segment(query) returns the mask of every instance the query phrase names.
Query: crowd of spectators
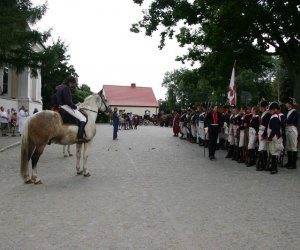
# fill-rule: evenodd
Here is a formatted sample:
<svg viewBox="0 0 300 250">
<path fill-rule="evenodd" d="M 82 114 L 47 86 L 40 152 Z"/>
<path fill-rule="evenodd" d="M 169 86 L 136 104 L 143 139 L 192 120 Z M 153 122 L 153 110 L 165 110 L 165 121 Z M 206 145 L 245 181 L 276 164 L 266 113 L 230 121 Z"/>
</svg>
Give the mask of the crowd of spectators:
<svg viewBox="0 0 300 250">
<path fill-rule="evenodd" d="M 16 136 L 17 134 L 21 135 L 22 133 L 23 126 L 29 114 L 28 110 L 23 106 L 18 111 L 13 108 L 9 109 L 6 110 L 2 105 L 0 108 L 0 120 L 1 136 L 9 136 L 9 134 L 12 136 Z M 36 108 L 34 113 L 39 111 Z"/>
<path fill-rule="evenodd" d="M 140 117 L 137 115 L 133 115 L 132 112 L 128 113 L 127 113 L 123 111 L 119 111 L 119 130 L 124 129 L 122 130 L 136 129 L 140 123 Z"/>
</svg>

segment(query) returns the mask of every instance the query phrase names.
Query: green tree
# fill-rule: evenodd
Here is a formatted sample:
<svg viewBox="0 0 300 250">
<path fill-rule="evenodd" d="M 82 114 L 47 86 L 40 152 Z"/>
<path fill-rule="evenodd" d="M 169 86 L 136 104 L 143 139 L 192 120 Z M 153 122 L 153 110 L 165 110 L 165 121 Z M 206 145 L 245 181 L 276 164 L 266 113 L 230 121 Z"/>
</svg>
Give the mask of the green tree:
<svg viewBox="0 0 300 250">
<path fill-rule="evenodd" d="M 59 39 L 51 45 L 45 48 L 42 57 L 41 73 L 42 79 L 42 94 L 44 109 L 51 109 L 51 96 L 56 90 L 56 88 L 67 76 L 72 75 L 76 77 L 78 76 L 73 66 L 69 65 L 69 61 L 70 57 L 67 53 L 68 47 Z M 78 99 L 80 100 L 83 98 L 79 97 Z"/>
<path fill-rule="evenodd" d="M 292 96 L 293 90 L 293 83 L 289 77 L 286 66 L 284 64 L 282 60 L 278 60 L 276 63 L 276 69 L 274 73 L 274 77 L 275 79 L 273 83 L 273 91 L 275 96 L 281 100 L 283 100 L 288 97 Z"/>
<path fill-rule="evenodd" d="M 40 68 L 42 52 L 37 52 L 33 50 L 33 46 L 37 44 L 42 45 L 50 35 L 50 31 L 42 32 L 32 29 L 32 25 L 39 21 L 46 12 L 46 4 L 34 7 L 33 8 L 31 1 L 27 0 L 0 0 L 0 66 L 7 65 L 12 65 L 16 67 L 19 72 L 28 66 L 36 73 L 36 69 Z"/>
<path fill-rule="evenodd" d="M 201 102 L 205 102 L 208 98 L 212 98 L 214 92 L 212 88 L 199 72 L 197 69 L 192 70 L 188 69 L 181 69 L 179 70 L 175 70 L 171 72 L 167 72 L 163 80 L 162 86 L 168 89 L 167 90 L 166 100 L 168 104 L 171 109 L 180 108 L 187 108 Z"/>
<path fill-rule="evenodd" d="M 155 31 L 160 30 L 161 41 L 160 44 L 161 49 L 165 44 L 166 37 L 171 39 L 175 37 L 181 46 L 188 46 L 188 53 L 178 58 L 183 61 L 190 60 L 193 62 L 198 61 L 207 63 L 207 60 L 211 60 L 218 67 L 223 63 L 233 62 L 236 58 L 243 69 L 251 68 L 254 72 L 258 68 L 263 65 L 265 55 L 278 55 L 283 61 L 286 67 L 289 78 L 293 84 L 294 95 L 300 99 L 300 6 L 299 0 L 291 1 L 287 1 L 265 0 L 261 1 L 256 0 L 197 0 L 193 1 L 185 0 L 153 0 L 148 9 L 143 11 L 144 15 L 143 19 L 131 27 L 132 32 L 139 32 L 142 28 L 147 36 L 151 36 Z M 143 4 L 144 0 L 132 0 L 139 5 Z M 230 72 L 229 68 L 226 72 Z"/>
<path fill-rule="evenodd" d="M 93 93 L 90 89 L 89 85 L 83 84 L 77 88 L 73 89 L 72 88 L 73 96 L 73 102 L 76 103 L 83 102 L 85 98 Z"/>
<path fill-rule="evenodd" d="M 263 74 L 258 74 L 254 72 L 250 69 L 247 69 L 240 71 L 236 78 L 237 86 L 237 93 L 238 103 L 242 105 L 256 105 L 263 98 L 270 100 L 274 100 L 275 96 L 272 90 L 272 85 L 271 80 L 267 73 Z M 250 99 L 247 98 L 250 97 Z"/>
</svg>

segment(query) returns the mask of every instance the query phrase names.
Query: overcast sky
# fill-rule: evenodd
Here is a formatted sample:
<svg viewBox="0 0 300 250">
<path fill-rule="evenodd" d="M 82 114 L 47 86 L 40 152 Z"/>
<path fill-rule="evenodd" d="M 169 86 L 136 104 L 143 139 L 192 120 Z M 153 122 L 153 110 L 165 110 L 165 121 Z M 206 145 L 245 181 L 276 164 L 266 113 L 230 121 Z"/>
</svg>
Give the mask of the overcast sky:
<svg viewBox="0 0 300 250">
<path fill-rule="evenodd" d="M 83 1 L 77 0 L 48 0 L 48 10 L 46 14 L 43 18 L 36 26 L 41 30 L 45 30 L 49 28 L 53 28 L 52 35 L 55 41 L 59 36 L 69 46 L 68 51 L 71 57 L 70 63 L 74 66 L 79 76 L 79 84 L 85 83 L 90 86 L 93 92 L 99 91 L 104 84 L 123 85 L 130 85 L 130 83 L 135 83 L 139 86 L 143 86 L 152 87 L 157 99 L 164 99 L 166 90 L 161 85 L 165 72 L 184 67 L 180 62 L 175 62 L 175 57 L 184 53 L 183 49 L 180 48 L 175 41 L 168 41 L 167 46 L 162 50 L 158 50 L 159 38 L 158 34 L 152 37 L 146 37 L 143 33 L 137 34 L 129 32 L 132 23 L 139 21 L 142 17 L 142 9 L 131 0 L 87 0 Z M 34 5 L 44 3 L 44 0 L 31 0 Z"/>
</svg>

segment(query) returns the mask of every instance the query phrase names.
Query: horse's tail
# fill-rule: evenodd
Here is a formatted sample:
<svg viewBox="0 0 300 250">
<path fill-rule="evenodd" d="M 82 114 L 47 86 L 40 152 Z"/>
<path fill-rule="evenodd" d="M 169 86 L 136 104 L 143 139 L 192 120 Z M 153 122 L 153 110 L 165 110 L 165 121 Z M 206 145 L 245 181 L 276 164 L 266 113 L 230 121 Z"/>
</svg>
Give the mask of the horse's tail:
<svg viewBox="0 0 300 250">
<path fill-rule="evenodd" d="M 29 160 L 31 157 L 34 147 L 32 141 L 31 142 L 28 132 L 29 134 L 29 129 L 28 131 L 29 125 L 29 120 L 31 119 L 28 119 L 23 126 L 22 136 L 21 147 L 21 161 L 20 170 L 21 176 L 24 180 L 25 181 L 29 178 L 29 174 L 28 165 Z"/>
</svg>

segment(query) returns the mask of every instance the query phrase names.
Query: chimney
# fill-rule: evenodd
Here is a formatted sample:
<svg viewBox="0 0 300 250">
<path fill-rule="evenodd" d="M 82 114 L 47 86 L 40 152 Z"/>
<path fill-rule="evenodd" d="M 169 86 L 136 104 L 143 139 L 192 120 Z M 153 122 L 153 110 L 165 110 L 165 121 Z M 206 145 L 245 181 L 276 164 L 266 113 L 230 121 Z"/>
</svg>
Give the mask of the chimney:
<svg viewBox="0 0 300 250">
<path fill-rule="evenodd" d="M 131 83 L 131 87 L 134 88 L 136 87 L 136 83 Z"/>
</svg>

